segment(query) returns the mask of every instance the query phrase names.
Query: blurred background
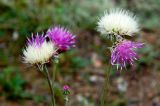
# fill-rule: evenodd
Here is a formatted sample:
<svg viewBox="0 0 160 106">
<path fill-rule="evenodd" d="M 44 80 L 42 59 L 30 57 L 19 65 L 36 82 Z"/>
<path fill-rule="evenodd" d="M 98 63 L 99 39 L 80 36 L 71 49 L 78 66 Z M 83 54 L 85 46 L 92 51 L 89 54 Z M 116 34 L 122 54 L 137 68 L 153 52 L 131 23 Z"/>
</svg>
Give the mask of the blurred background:
<svg viewBox="0 0 160 106">
<path fill-rule="evenodd" d="M 128 67 L 127 69 L 120 72 L 113 68 L 110 77 L 110 88 L 106 96 L 109 106 L 160 106 L 160 0 L 0 0 L 0 106 L 49 106 L 50 100 L 50 92 L 47 84 L 42 75 L 38 72 L 36 67 L 26 65 L 22 63 L 22 49 L 24 49 L 26 41 L 26 37 L 30 36 L 33 33 L 39 32 L 40 33 L 45 32 L 50 26 L 57 25 L 61 25 L 66 27 L 72 31 L 73 33 L 77 35 L 77 47 L 61 55 L 56 76 L 56 85 L 55 89 L 56 95 L 56 100 L 59 106 L 63 106 L 64 99 L 62 92 L 62 86 L 67 83 L 71 88 L 71 93 L 69 96 L 70 101 L 68 106 L 99 106 L 100 95 L 102 90 L 102 86 L 105 78 L 105 72 L 108 68 L 110 57 L 110 53 L 108 49 L 109 43 L 106 39 L 100 37 L 100 33 L 96 32 L 96 25 L 99 16 L 103 15 L 104 11 L 111 8 L 122 8 L 127 9 L 135 13 L 139 21 L 141 29 L 142 29 L 139 34 L 134 40 L 145 43 L 145 47 L 139 51 L 141 59 L 136 63 L 134 67 Z M 53 72 L 54 65 L 52 64 L 48 64 L 50 72 Z"/>
</svg>

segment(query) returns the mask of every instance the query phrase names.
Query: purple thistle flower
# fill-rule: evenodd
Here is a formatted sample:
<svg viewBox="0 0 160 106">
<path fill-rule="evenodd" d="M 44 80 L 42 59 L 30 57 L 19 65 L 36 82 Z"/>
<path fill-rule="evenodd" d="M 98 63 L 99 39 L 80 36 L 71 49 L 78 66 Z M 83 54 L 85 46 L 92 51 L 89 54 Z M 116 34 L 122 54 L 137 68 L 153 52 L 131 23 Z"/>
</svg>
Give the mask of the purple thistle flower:
<svg viewBox="0 0 160 106">
<path fill-rule="evenodd" d="M 75 45 L 75 35 L 74 35 L 70 32 L 64 28 L 56 26 L 56 27 L 51 28 L 47 31 L 47 35 L 51 40 L 58 48 L 58 53 L 64 52 L 71 48 L 72 47 L 76 46 Z"/>
<path fill-rule="evenodd" d="M 43 35 L 38 35 L 38 32 L 36 36 L 33 35 L 33 33 L 30 39 L 28 37 L 27 40 L 27 45 L 31 45 L 36 47 L 40 47 L 43 43 L 44 42 L 46 37 L 42 34 Z"/>
<path fill-rule="evenodd" d="M 133 65 L 134 61 L 138 59 L 138 56 L 136 52 L 136 49 L 141 48 L 142 48 L 143 44 L 144 43 L 138 43 L 130 41 L 125 41 L 127 40 L 123 41 L 117 44 L 116 47 L 112 50 L 111 59 L 111 64 L 113 65 L 117 65 L 117 70 L 120 65 L 121 70 L 126 67 L 126 63 L 127 64 Z"/>
</svg>

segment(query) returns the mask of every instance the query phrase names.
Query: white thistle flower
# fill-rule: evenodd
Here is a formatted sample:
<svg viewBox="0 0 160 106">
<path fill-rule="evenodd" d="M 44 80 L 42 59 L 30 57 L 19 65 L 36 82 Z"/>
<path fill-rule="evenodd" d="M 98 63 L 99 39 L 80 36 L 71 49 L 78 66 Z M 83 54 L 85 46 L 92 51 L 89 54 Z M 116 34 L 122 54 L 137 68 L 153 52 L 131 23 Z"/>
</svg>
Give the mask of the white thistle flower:
<svg viewBox="0 0 160 106">
<path fill-rule="evenodd" d="M 48 42 L 44 39 L 46 38 L 42 36 L 38 36 L 38 34 L 34 39 L 33 35 L 31 39 L 28 39 L 28 41 L 26 49 L 23 50 L 24 61 L 25 63 L 36 64 L 43 64 L 49 61 L 50 58 L 52 57 L 55 50 L 55 48 L 53 44 L 54 43 Z"/>
<path fill-rule="evenodd" d="M 139 31 L 139 27 L 135 16 L 131 13 L 128 11 L 116 9 L 114 10 L 112 10 L 108 12 L 105 12 L 104 16 L 103 16 L 99 19 L 98 26 L 98 31 L 99 31 L 103 34 L 107 34 L 122 35 L 127 35 L 131 36 L 135 33 Z"/>
</svg>

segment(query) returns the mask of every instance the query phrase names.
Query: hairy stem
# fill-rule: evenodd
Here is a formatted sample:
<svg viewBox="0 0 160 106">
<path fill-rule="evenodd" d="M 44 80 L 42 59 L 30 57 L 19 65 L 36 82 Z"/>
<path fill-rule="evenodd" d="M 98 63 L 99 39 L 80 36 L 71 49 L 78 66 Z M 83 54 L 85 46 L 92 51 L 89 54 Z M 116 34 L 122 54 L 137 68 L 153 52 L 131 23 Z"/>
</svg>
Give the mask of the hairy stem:
<svg viewBox="0 0 160 106">
<path fill-rule="evenodd" d="M 56 106 L 55 101 L 54 93 L 53 84 L 55 82 L 52 83 L 50 75 L 46 66 L 46 64 L 44 68 L 45 68 L 45 71 L 47 79 L 51 92 L 52 102 L 52 106 Z"/>
<path fill-rule="evenodd" d="M 110 82 L 109 80 L 111 68 L 110 64 L 107 71 L 106 69 L 106 74 L 105 79 L 102 90 L 101 98 L 100 102 L 100 106 L 106 106 L 105 103 L 106 99 L 105 101 L 106 98 L 105 98 L 107 94 L 107 100 L 108 98 L 109 88 L 109 84 Z M 106 101 L 106 103 L 107 103 L 107 102 Z"/>
<path fill-rule="evenodd" d="M 68 100 L 69 102 L 68 97 L 68 96 L 65 96 L 65 106 L 68 106 Z"/>
<path fill-rule="evenodd" d="M 58 63 L 54 62 L 54 70 L 52 72 L 52 81 L 55 82 L 56 75 L 57 67 Z M 54 86 L 54 85 L 53 84 L 53 86 Z"/>
</svg>

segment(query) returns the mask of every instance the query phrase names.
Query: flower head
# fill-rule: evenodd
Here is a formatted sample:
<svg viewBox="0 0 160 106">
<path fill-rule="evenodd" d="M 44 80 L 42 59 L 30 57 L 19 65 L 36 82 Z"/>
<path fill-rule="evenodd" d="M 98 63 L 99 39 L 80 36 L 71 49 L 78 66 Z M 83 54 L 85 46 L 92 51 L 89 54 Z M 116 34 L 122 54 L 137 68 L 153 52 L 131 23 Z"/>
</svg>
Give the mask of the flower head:
<svg viewBox="0 0 160 106">
<path fill-rule="evenodd" d="M 69 90 L 71 88 L 67 85 L 64 85 L 63 88 L 64 91 Z"/>
<path fill-rule="evenodd" d="M 63 88 L 63 94 L 66 95 L 70 94 L 70 90 L 69 92 L 70 88 L 68 85 L 64 85 Z"/>
<path fill-rule="evenodd" d="M 111 34 L 118 35 L 116 34 L 121 35 L 127 35 L 131 36 L 135 33 L 139 31 L 139 29 L 137 21 L 134 15 L 128 11 L 116 9 L 117 10 L 112 10 L 108 12 L 105 13 L 104 16 L 103 16 L 99 19 L 98 26 L 98 31 L 99 31 L 103 34 Z"/>
<path fill-rule="evenodd" d="M 23 50 L 24 62 L 32 64 L 39 64 L 37 63 L 43 64 L 49 61 L 49 60 L 52 56 L 54 52 L 54 48 L 55 49 L 53 44 L 50 42 L 48 42 L 46 41 L 44 36 L 42 35 L 38 35 L 38 34 L 35 36 L 31 35 L 33 36 L 29 39 L 28 37 L 27 45 L 25 49 Z"/>
<path fill-rule="evenodd" d="M 113 65 L 117 65 L 117 70 L 119 66 L 121 69 L 126 67 L 126 63 L 127 64 L 133 65 L 135 59 L 136 61 L 138 58 L 138 56 L 135 50 L 142 47 L 143 45 L 143 43 L 138 43 L 130 41 L 125 41 L 127 40 L 123 41 L 117 44 L 115 48 L 112 50 L 111 59 L 111 64 Z"/>
<path fill-rule="evenodd" d="M 58 48 L 58 52 L 63 52 L 69 49 L 70 49 L 70 48 L 75 46 L 75 35 L 74 35 L 70 32 L 64 28 L 60 27 L 56 27 L 58 26 L 51 28 L 47 31 L 47 35 L 51 40 L 57 47 Z"/>
</svg>

